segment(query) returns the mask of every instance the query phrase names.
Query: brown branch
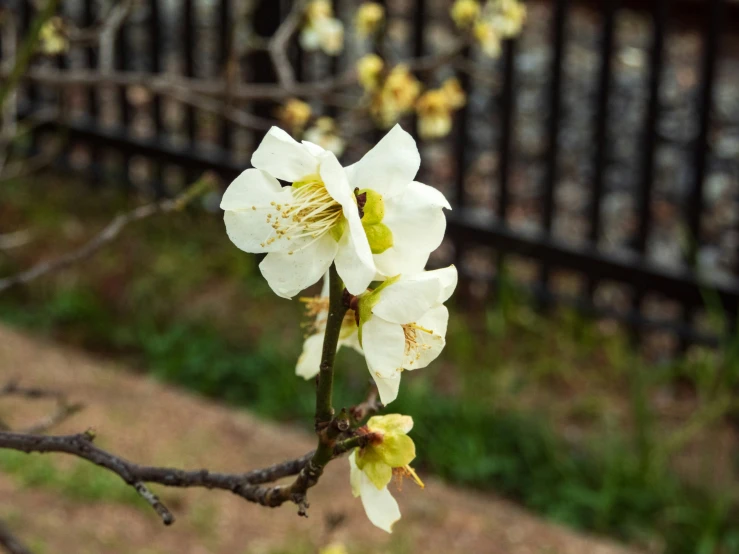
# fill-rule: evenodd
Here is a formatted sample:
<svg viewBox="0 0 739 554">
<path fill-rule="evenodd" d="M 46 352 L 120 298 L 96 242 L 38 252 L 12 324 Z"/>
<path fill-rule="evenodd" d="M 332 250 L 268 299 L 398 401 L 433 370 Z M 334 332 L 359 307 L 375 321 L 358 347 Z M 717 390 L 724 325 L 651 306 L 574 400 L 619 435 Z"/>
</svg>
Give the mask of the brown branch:
<svg viewBox="0 0 739 554">
<path fill-rule="evenodd" d="M 350 107 L 356 104 L 357 98 L 337 92 L 357 82 L 355 69 L 350 69 L 335 78 L 306 83 L 296 83 L 289 89 L 279 85 L 263 83 L 239 84 L 231 83 L 227 80 L 204 80 L 172 75 L 153 74 L 142 72 L 110 72 L 105 74 L 92 70 L 58 70 L 39 68 L 34 68 L 23 74 L 22 79 L 50 87 L 87 87 L 110 85 L 125 87 L 130 86 L 137 86 L 158 94 L 168 94 L 185 89 L 197 94 L 231 101 L 244 102 L 259 100 L 282 100 L 296 96 L 321 99 L 328 104 Z M 0 72 L 0 77 L 5 77 L 7 72 Z"/>
<path fill-rule="evenodd" d="M 288 57 L 288 44 L 291 38 L 296 31 L 303 17 L 306 1 L 304 0 L 299 0 L 294 2 L 290 11 L 286 18 L 280 25 L 268 43 L 268 51 L 275 69 L 280 85 L 290 92 L 295 84 L 295 78 L 294 71 Z"/>
<path fill-rule="evenodd" d="M 318 465 L 314 462 L 315 452 L 310 452 L 299 458 L 245 473 L 220 473 L 204 469 L 191 471 L 173 468 L 139 465 L 108 452 L 94 445 L 94 432 L 62 436 L 44 436 L 0 431 L 0 448 L 10 449 L 27 453 L 63 453 L 89 461 L 116 474 L 127 484 L 133 487 L 137 492 L 160 516 L 163 522 L 168 525 L 174 522 L 174 515 L 145 484 L 152 483 L 170 487 L 190 488 L 197 487 L 229 491 L 245 500 L 269 507 L 277 507 L 288 501 L 294 502 L 303 508 L 308 506 L 304 501 L 304 491 L 316 483 L 325 465 Z M 291 485 L 261 486 L 284 477 L 297 474 L 299 478 Z M 340 455 L 347 451 L 339 448 L 336 455 Z M 329 461 L 335 457 L 332 450 Z"/>
<path fill-rule="evenodd" d="M 383 409 L 383 403 L 379 402 L 377 390 L 373 385 L 365 401 L 351 408 L 349 412 L 356 423 L 360 423 L 369 416 Z"/>
<path fill-rule="evenodd" d="M 23 545 L 15 536 L 6 525 L 4 522 L 0 521 L 0 546 L 9 554 L 31 554 L 30 550 Z"/>
<path fill-rule="evenodd" d="M 122 0 L 113 4 L 108 12 L 100 22 L 88 27 L 82 28 L 71 26 L 68 27 L 68 41 L 76 46 L 92 46 L 96 44 L 104 34 L 115 34 L 125 22 L 131 13 L 133 6 L 133 0 Z"/>
<path fill-rule="evenodd" d="M 173 199 L 167 199 L 141 206 L 127 213 L 118 215 L 99 233 L 79 248 L 55 258 L 41 262 L 27 270 L 0 280 L 0 293 L 14 286 L 28 283 L 46 274 L 63 269 L 90 257 L 117 237 L 126 226 L 133 222 L 139 221 L 160 213 L 167 213 L 183 209 L 191 200 L 214 187 L 215 177 L 210 174 L 205 174 L 200 180 L 189 188 L 181 195 Z"/>
<path fill-rule="evenodd" d="M 20 432 L 31 434 L 38 434 L 43 433 L 52 427 L 57 425 L 82 409 L 83 405 L 79 403 L 72 403 L 62 392 L 32 387 L 23 387 L 15 382 L 10 382 L 0 389 L 0 398 L 4 397 L 15 396 L 31 400 L 53 399 L 56 403 L 56 409 L 55 411 L 31 426 L 25 428 Z M 0 429 L 9 430 L 8 426 L 0 421 Z"/>
</svg>

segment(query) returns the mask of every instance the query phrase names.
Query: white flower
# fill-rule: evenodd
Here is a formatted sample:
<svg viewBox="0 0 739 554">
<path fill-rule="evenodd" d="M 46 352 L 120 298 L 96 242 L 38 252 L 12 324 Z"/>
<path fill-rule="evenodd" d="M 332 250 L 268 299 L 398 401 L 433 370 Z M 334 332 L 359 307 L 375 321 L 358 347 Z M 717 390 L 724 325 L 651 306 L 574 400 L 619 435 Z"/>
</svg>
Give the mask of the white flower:
<svg viewBox="0 0 739 554">
<path fill-rule="evenodd" d="M 349 457 L 350 469 L 350 479 L 353 495 L 360 497 L 367 516 L 374 525 L 390 533 L 393 525 L 401 516 L 397 503 L 387 488 L 394 476 L 399 479 L 409 477 L 423 489 L 424 485 L 409 464 L 416 456 L 415 446 L 411 438 L 406 435 L 413 428 L 413 418 L 398 414 L 371 417 L 364 430 L 373 434 L 372 440 L 363 448 L 353 450 Z"/>
<path fill-rule="evenodd" d="M 307 6 L 305 15 L 306 21 L 300 35 L 300 44 L 305 50 L 312 51 L 321 50 L 330 55 L 337 55 L 343 50 L 344 42 L 344 27 L 342 21 L 334 17 L 330 2 L 313 1 Z"/>
<path fill-rule="evenodd" d="M 401 516 L 398 504 L 386 486 L 379 489 L 374 485 L 366 474 L 356 466 L 356 451 L 353 451 L 348 458 L 350 465 L 350 481 L 354 497 L 360 497 L 368 519 L 377 527 L 391 534 L 393 524 L 399 520 Z"/>
<path fill-rule="evenodd" d="M 398 125 L 394 126 L 375 147 L 356 163 L 346 168 L 349 185 L 357 194 L 362 214 L 362 224 L 366 232 L 378 272 L 387 277 L 402 274 L 419 272 L 424 268 L 430 254 L 441 244 L 447 226 L 443 208 L 451 209 L 443 194 L 431 187 L 414 181 L 420 165 L 420 156 L 414 139 Z"/>
<path fill-rule="evenodd" d="M 444 347 L 448 320 L 448 309 L 442 304 L 452 295 L 457 283 L 457 270 L 453 265 L 446 268 L 407 276 L 399 276 L 389 279 L 372 291 L 359 296 L 358 305 L 360 323 L 359 337 L 370 372 L 377 385 L 382 403 L 386 405 L 396 399 L 402 371 L 423 368 L 436 359 Z"/>
<path fill-rule="evenodd" d="M 305 303 L 308 316 L 315 319 L 310 325 L 310 333 L 304 342 L 303 349 L 296 366 L 296 374 L 306 379 L 314 378 L 319 372 L 322 353 L 324 336 L 329 307 L 329 279 L 327 274 L 324 279 L 323 289 L 320 296 L 312 298 L 301 298 L 300 300 Z M 343 346 L 348 346 L 363 354 L 358 338 L 358 328 L 355 317 L 355 312 L 350 309 L 346 314 L 342 323 L 337 349 Z"/>
<path fill-rule="evenodd" d="M 312 143 L 298 143 L 282 130 L 273 126 L 252 156 L 253 169 L 248 169 L 233 181 L 224 194 L 221 205 L 228 235 L 235 245 L 247 252 L 268 254 L 260 264 L 260 270 L 278 296 L 290 298 L 319 280 L 334 261 L 346 288 L 353 294 L 364 292 L 376 273 L 369 244 L 363 228 L 355 195 L 348 183 L 346 173 L 333 154 Z M 278 179 L 292 183 L 292 187 L 281 187 Z"/>
</svg>

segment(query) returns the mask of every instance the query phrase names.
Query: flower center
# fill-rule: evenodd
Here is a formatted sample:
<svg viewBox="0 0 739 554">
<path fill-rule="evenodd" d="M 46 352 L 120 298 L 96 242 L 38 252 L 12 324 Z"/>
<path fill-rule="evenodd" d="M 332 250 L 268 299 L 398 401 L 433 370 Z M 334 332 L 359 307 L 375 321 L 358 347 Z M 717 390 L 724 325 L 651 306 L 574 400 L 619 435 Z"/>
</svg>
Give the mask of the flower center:
<svg viewBox="0 0 739 554">
<path fill-rule="evenodd" d="M 306 330 L 308 335 L 323 333 L 325 329 L 327 317 L 329 309 L 329 297 L 314 296 L 316 297 L 302 297 L 298 300 L 305 305 L 306 317 L 310 320 L 300 325 Z M 357 327 L 355 319 L 355 312 L 351 309 L 345 314 L 340 332 L 340 339 L 346 339 Z"/>
<path fill-rule="evenodd" d="M 403 490 L 402 489 L 402 483 L 404 478 L 409 478 L 413 480 L 421 489 L 425 488 L 425 485 L 410 465 L 405 466 L 393 468 L 392 472 L 395 479 L 396 485 L 399 491 Z"/>
<path fill-rule="evenodd" d="M 433 335 L 433 331 L 422 327 L 414 323 L 402 324 L 405 341 L 405 355 L 411 357 L 411 360 L 407 363 L 411 364 L 420 359 L 421 353 L 424 350 L 430 349 L 432 347 L 418 338 L 422 336 L 418 333 L 425 333 L 429 335 Z"/>
<path fill-rule="evenodd" d="M 295 182 L 292 187 L 293 201 L 288 204 L 271 203 L 275 210 L 267 213 L 267 221 L 274 230 L 274 234 L 262 246 L 281 239 L 290 240 L 305 238 L 313 239 L 307 244 L 298 247 L 305 248 L 339 225 L 344 217 L 341 205 L 329 195 L 323 182 L 318 175 L 311 175 L 300 181 Z"/>
</svg>

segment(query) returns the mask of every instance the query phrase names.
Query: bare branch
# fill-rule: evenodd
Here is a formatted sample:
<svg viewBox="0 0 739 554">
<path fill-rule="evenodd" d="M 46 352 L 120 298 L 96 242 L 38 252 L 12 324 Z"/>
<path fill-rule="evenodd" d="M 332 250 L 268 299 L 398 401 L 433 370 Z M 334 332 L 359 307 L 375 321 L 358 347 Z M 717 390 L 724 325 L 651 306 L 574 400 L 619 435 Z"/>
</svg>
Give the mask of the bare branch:
<svg viewBox="0 0 739 554">
<path fill-rule="evenodd" d="M 104 35 L 115 35 L 131 13 L 133 6 L 133 0 L 122 0 L 113 4 L 107 14 L 105 14 L 100 22 L 89 27 L 81 28 L 70 26 L 68 30 L 68 38 L 70 42 L 77 46 L 93 46 L 101 40 Z"/>
<path fill-rule="evenodd" d="M 57 406 L 55 412 L 47 416 L 36 423 L 22 430 L 22 432 L 32 434 L 38 434 L 43 433 L 52 427 L 57 425 L 82 409 L 83 405 L 79 403 L 73 403 L 69 401 L 65 394 L 61 392 L 33 387 L 23 387 L 15 382 L 10 382 L 0 389 L 0 398 L 4 397 L 15 396 L 31 400 L 50 399 L 54 400 Z M 0 422 L 4 429 L 8 431 L 8 427 Z"/>
<path fill-rule="evenodd" d="M 204 469 L 191 471 L 172 468 L 139 465 L 112 454 L 94 445 L 94 433 L 89 431 L 81 434 L 61 436 L 44 436 L 0 431 L 0 448 L 10 449 L 27 453 L 65 453 L 91 462 L 116 474 L 127 484 L 133 487 L 137 492 L 160 516 L 163 522 L 168 525 L 174 522 L 174 516 L 155 494 L 146 487 L 145 483 L 154 483 L 165 486 L 186 488 L 199 487 L 229 491 L 245 500 L 269 507 L 276 507 L 288 501 L 298 502 L 300 489 L 304 490 L 317 482 L 316 470 L 312 463 L 313 451 L 299 458 L 250 472 L 237 474 L 219 473 Z M 264 487 L 263 484 L 294 474 L 299 475 L 295 485 Z"/>
<path fill-rule="evenodd" d="M 384 407 L 382 403 L 379 402 L 377 390 L 373 385 L 365 401 L 351 408 L 349 412 L 355 422 L 360 423 L 368 416 L 378 412 Z"/>
<path fill-rule="evenodd" d="M 106 245 L 114 240 L 128 224 L 145 219 L 159 213 L 166 213 L 181 210 L 192 200 L 214 186 L 215 177 L 210 174 L 205 174 L 200 180 L 189 188 L 179 197 L 143 205 L 127 213 L 118 215 L 99 233 L 79 248 L 55 258 L 41 262 L 29 269 L 12 276 L 0 280 L 0 293 L 16 285 L 25 284 L 51 272 L 60 270 L 90 257 Z"/>
<path fill-rule="evenodd" d="M 9 554 L 31 554 L 31 552 L 17 539 L 4 522 L 0 521 L 0 546 Z"/>
<path fill-rule="evenodd" d="M 295 75 L 287 54 L 288 50 L 288 44 L 291 38 L 296 31 L 303 17 L 306 1 L 304 0 L 295 1 L 289 13 L 285 19 L 280 25 L 268 44 L 268 50 L 274 66 L 280 85 L 290 92 L 295 84 Z"/>
</svg>

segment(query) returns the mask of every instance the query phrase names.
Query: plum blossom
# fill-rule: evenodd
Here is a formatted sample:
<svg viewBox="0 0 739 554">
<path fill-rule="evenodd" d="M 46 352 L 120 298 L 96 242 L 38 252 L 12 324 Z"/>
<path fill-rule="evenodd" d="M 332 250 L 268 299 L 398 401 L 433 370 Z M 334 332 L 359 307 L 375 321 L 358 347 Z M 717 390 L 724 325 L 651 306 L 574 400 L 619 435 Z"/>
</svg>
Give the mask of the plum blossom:
<svg viewBox="0 0 739 554">
<path fill-rule="evenodd" d="M 319 280 L 334 262 L 348 292 L 355 294 L 363 293 L 376 274 L 371 250 L 360 216 L 358 201 L 343 169 L 333 153 L 309 142 L 298 143 L 282 130 L 273 126 L 252 156 L 253 169 L 247 169 L 230 184 L 221 201 L 228 236 L 237 247 L 247 252 L 268 254 L 260 264 L 260 270 L 275 293 L 284 298 L 290 298 Z M 282 187 L 278 179 L 289 182 L 292 186 Z"/>
<path fill-rule="evenodd" d="M 393 524 L 399 520 L 401 516 L 398 505 L 388 489 L 388 485 L 393 478 L 401 480 L 407 476 L 423 488 L 423 483 L 409 464 L 416 457 L 414 441 L 406 435 L 413 428 L 413 418 L 398 414 L 389 414 L 372 417 L 361 431 L 372 434 L 372 438 L 365 447 L 353 450 L 349 457 L 350 469 L 350 479 L 353 495 L 360 498 L 369 520 L 378 527 L 391 534 Z"/>
<path fill-rule="evenodd" d="M 328 0 L 312 0 L 305 8 L 305 22 L 300 35 L 300 44 L 305 50 L 312 51 L 320 50 L 329 55 L 337 55 L 343 50 L 344 42 L 344 30 L 343 23 L 339 19 L 334 17 L 332 5 Z"/>
<path fill-rule="evenodd" d="M 369 370 L 378 388 L 382 403 L 386 405 L 397 398 L 401 375 L 404 370 L 413 370 L 425 367 L 438 357 L 444 347 L 448 320 L 448 309 L 442 304 L 452 295 L 457 283 L 457 269 L 452 265 L 447 268 L 405 276 L 401 275 L 388 279 L 375 289 L 358 297 L 359 332 L 358 337 L 366 358 Z"/>
<path fill-rule="evenodd" d="M 346 172 L 350 188 L 355 191 L 361 210 L 361 221 L 367 236 L 377 270 L 381 276 L 389 277 L 404 273 L 415 273 L 423 270 L 431 252 L 441 244 L 446 227 L 446 220 L 442 209 L 452 209 L 443 194 L 433 187 L 414 181 L 420 165 L 420 155 L 414 139 L 397 124 L 358 162 L 346 168 Z"/>
</svg>

